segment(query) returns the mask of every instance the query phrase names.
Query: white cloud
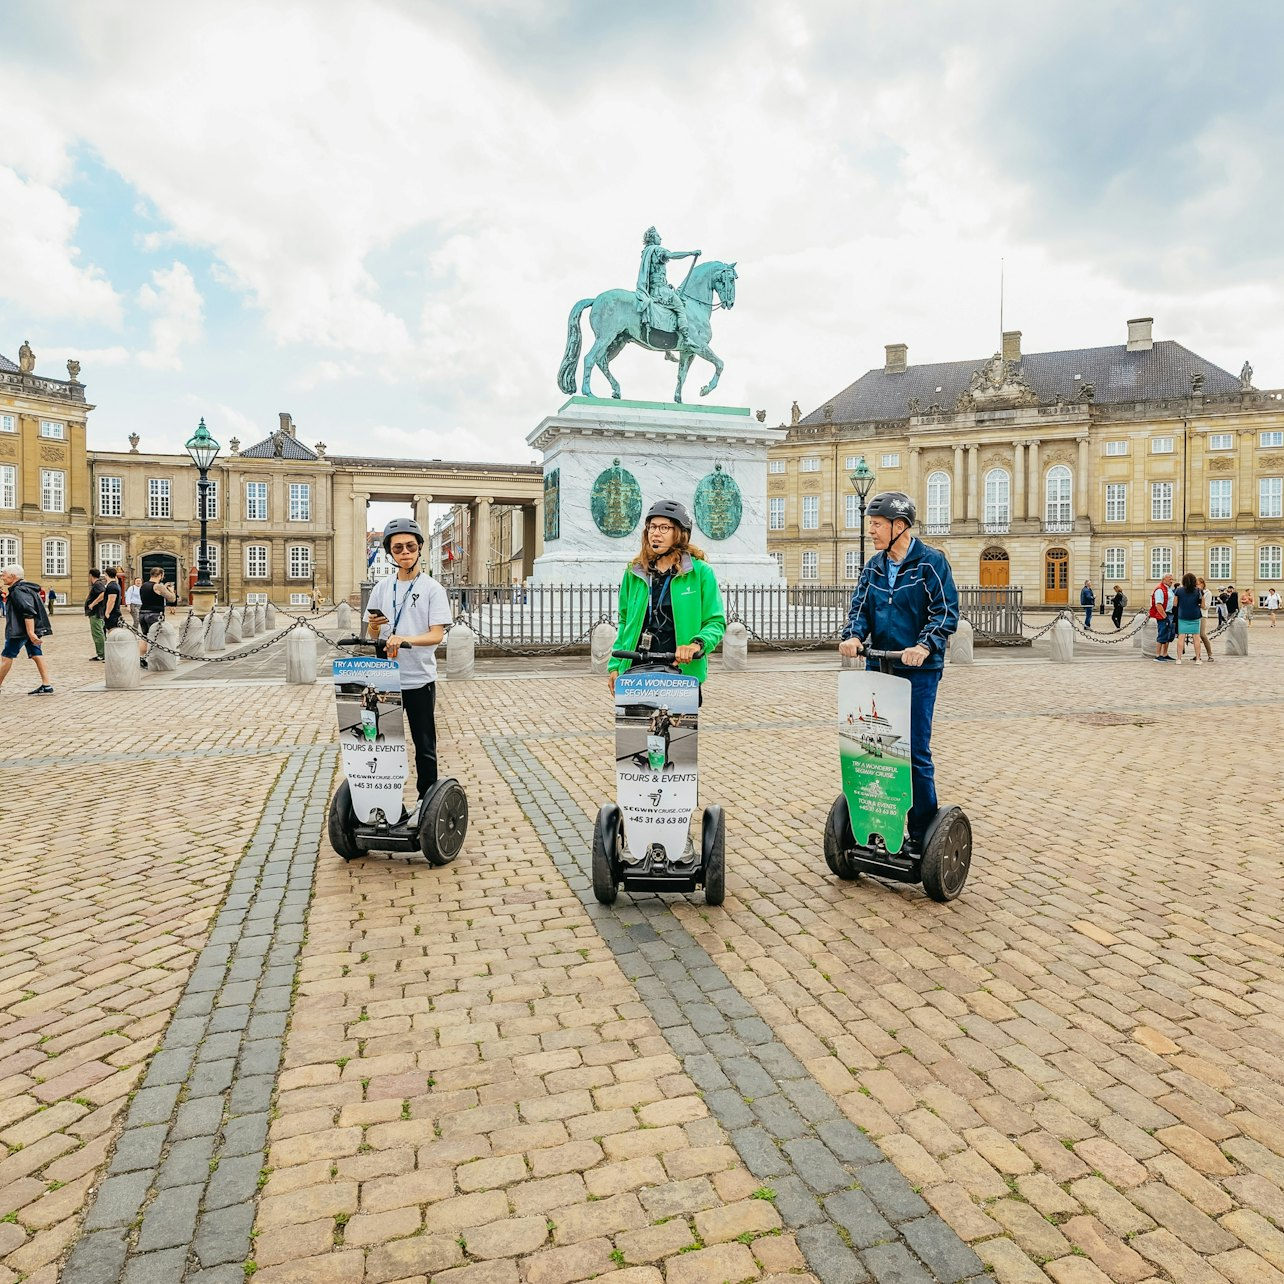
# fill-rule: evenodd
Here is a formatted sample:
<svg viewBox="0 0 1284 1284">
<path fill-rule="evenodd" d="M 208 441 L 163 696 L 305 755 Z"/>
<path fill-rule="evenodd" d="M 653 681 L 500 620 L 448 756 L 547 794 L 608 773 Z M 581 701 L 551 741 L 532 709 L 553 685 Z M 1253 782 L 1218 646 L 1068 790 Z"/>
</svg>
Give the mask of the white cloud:
<svg viewBox="0 0 1284 1284">
<path fill-rule="evenodd" d="M 203 327 L 202 298 L 190 271 L 183 263 L 176 261 L 167 269 L 159 269 L 152 273 L 151 283 L 141 286 L 137 295 L 140 307 L 154 316 L 150 326 L 151 349 L 139 353 L 137 358 L 140 365 L 152 369 L 182 370 L 181 348 L 195 343 L 201 338 Z"/>
</svg>

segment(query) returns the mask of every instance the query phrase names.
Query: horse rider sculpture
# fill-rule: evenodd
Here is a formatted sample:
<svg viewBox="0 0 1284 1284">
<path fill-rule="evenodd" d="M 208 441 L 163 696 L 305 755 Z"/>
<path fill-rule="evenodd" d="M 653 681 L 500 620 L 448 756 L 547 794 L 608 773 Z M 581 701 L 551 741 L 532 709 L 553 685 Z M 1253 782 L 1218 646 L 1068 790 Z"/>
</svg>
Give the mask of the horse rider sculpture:
<svg viewBox="0 0 1284 1284">
<path fill-rule="evenodd" d="M 645 231 L 636 294 L 636 309 L 654 330 L 664 330 L 668 327 L 647 316 L 653 303 L 672 310 L 676 317 L 676 331 L 681 345 L 689 345 L 688 320 L 683 299 L 677 290 L 672 287 L 667 278 L 667 263 L 671 260 L 700 257 L 700 251 L 673 251 L 665 248 L 655 227 L 651 226 Z"/>
</svg>

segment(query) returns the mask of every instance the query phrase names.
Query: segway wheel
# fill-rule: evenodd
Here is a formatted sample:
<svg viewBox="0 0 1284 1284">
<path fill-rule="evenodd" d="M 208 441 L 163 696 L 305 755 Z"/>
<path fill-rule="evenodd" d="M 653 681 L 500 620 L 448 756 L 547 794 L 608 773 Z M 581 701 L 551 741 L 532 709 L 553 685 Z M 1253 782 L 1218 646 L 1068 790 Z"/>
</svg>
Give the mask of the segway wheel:
<svg viewBox="0 0 1284 1284">
<path fill-rule="evenodd" d="M 614 804 L 604 804 L 600 810 L 595 823 L 592 850 L 592 882 L 594 894 L 598 902 L 604 905 L 612 905 L 617 898 L 620 849 L 622 828 L 620 809 Z"/>
<path fill-rule="evenodd" d="M 969 873 L 972 848 L 972 833 L 969 819 L 960 807 L 952 806 L 942 810 L 927 836 L 921 868 L 922 884 L 927 895 L 935 901 L 944 903 L 955 899 L 962 891 Z"/>
<path fill-rule="evenodd" d="M 469 809 L 467 795 L 457 779 L 448 778 L 440 780 L 430 788 L 423 801 L 418 832 L 420 850 L 432 866 L 443 866 L 453 862 L 463 845 L 468 829 Z"/>
<path fill-rule="evenodd" d="M 364 854 L 357 844 L 354 831 L 356 819 L 352 804 L 349 783 L 344 779 L 331 801 L 328 816 L 327 827 L 329 840 L 334 850 L 346 862 L 360 857 Z"/>
<path fill-rule="evenodd" d="M 831 807 L 824 829 L 823 848 L 826 863 L 833 873 L 846 880 L 852 880 L 858 877 L 858 871 L 853 868 L 846 855 L 855 845 L 846 796 L 840 794 Z"/>
<path fill-rule="evenodd" d="M 721 906 L 725 898 L 725 820 L 722 808 L 716 805 L 707 806 L 703 812 L 701 837 L 702 849 L 702 875 L 706 905 Z"/>
</svg>

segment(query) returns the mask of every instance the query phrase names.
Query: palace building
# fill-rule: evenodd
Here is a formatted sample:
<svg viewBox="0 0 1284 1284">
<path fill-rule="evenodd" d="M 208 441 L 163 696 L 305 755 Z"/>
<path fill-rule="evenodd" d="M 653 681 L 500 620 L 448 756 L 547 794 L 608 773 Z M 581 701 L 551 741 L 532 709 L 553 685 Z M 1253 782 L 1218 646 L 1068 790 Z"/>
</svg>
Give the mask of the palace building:
<svg viewBox="0 0 1284 1284">
<path fill-rule="evenodd" d="M 791 582 L 853 582 L 860 571 L 860 504 L 851 476 L 862 458 L 877 477 L 871 491 L 904 490 L 916 499 L 920 537 L 946 551 L 959 584 L 1023 586 L 1026 606 L 1076 604 L 1085 579 L 1099 592 L 1120 583 L 1134 607 L 1159 576 L 1191 570 L 1219 586 L 1230 583 L 1260 592 L 1284 579 L 1284 392 L 1254 388 L 1249 364 L 1236 376 L 1171 340 L 1154 340 L 1151 317 L 1128 321 L 1126 342 L 1101 347 L 1026 354 L 1018 331 L 1004 332 L 1000 351 L 988 358 L 911 365 L 905 344 L 888 344 L 884 366 L 867 372 L 818 409 L 796 417 L 784 442 L 771 448 L 768 466 L 768 547 Z"/>
</svg>

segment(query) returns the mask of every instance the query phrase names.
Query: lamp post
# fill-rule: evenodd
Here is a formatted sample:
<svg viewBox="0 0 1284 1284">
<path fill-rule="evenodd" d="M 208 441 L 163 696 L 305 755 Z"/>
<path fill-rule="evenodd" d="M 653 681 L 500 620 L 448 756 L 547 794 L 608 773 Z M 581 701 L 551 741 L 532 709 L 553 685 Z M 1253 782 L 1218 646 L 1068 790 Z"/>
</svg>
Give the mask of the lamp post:
<svg viewBox="0 0 1284 1284">
<path fill-rule="evenodd" d="M 1100 614 L 1104 615 L 1105 596 L 1104 593 L 1104 583 L 1106 572 L 1106 564 L 1104 560 L 1100 563 L 1100 582 L 1101 588 L 1098 600 L 1098 609 Z"/>
<path fill-rule="evenodd" d="M 876 475 L 867 465 L 863 454 L 859 459 L 856 467 L 850 475 L 850 480 L 858 496 L 859 508 L 860 550 L 860 564 L 862 571 L 865 564 L 865 546 L 866 532 L 864 524 L 868 495 L 876 480 Z"/>
<path fill-rule="evenodd" d="M 191 591 L 192 605 L 202 614 L 214 606 L 216 589 L 210 580 L 209 551 L 207 539 L 209 470 L 220 451 L 220 445 L 209 433 L 202 417 L 195 433 L 185 444 L 185 448 L 199 471 L 198 491 L 198 508 L 200 523 L 200 541 L 198 549 L 197 580 Z"/>
</svg>

